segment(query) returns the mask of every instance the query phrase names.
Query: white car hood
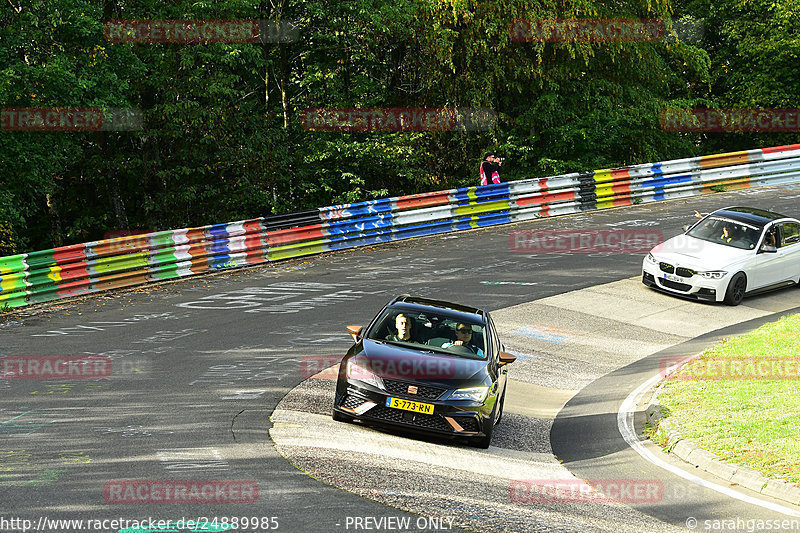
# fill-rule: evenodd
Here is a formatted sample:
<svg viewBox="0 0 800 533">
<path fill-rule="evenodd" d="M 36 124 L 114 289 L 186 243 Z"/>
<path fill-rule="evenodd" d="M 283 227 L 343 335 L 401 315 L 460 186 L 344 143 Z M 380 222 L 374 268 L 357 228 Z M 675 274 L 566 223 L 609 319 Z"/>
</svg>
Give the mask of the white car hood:
<svg viewBox="0 0 800 533">
<path fill-rule="evenodd" d="M 651 252 L 658 262 L 663 261 L 698 270 L 708 271 L 717 270 L 723 270 L 729 265 L 739 261 L 753 254 L 753 250 L 747 250 L 707 241 L 684 235 L 678 235 L 653 248 Z"/>
</svg>

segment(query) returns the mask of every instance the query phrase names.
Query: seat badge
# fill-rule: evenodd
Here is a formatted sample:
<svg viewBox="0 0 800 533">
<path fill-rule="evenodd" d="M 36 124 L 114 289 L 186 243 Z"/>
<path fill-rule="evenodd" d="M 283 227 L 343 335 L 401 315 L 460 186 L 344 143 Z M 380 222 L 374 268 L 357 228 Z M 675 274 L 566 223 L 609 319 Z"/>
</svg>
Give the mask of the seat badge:
<svg viewBox="0 0 800 533">
<path fill-rule="evenodd" d="M 416 395 L 418 393 L 418 389 L 417 386 L 409 385 L 407 390 L 408 394 L 412 394 Z"/>
</svg>

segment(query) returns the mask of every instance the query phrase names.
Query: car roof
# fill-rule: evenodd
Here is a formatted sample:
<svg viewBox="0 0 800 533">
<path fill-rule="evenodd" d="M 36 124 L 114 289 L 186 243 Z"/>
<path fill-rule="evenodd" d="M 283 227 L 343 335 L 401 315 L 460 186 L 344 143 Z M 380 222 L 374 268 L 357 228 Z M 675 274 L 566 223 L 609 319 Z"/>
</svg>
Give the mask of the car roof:
<svg viewBox="0 0 800 533">
<path fill-rule="evenodd" d="M 448 315 L 456 319 L 477 320 L 484 323 L 487 322 L 487 314 L 484 310 L 470 306 L 444 301 L 412 296 L 407 294 L 396 297 L 389 305 L 389 307 L 411 311 L 430 312 Z"/>
<path fill-rule="evenodd" d="M 784 215 L 763 209 L 748 207 L 734 206 L 715 211 L 710 215 L 723 217 L 742 222 L 761 228 L 776 220 L 790 218 Z"/>
</svg>

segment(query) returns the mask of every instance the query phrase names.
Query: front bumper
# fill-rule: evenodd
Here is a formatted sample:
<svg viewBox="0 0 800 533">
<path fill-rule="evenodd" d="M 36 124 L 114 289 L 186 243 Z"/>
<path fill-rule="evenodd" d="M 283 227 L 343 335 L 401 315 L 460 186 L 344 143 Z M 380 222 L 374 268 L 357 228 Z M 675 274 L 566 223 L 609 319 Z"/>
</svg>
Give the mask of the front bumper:
<svg viewBox="0 0 800 533">
<path fill-rule="evenodd" d="M 669 293 L 702 300 L 719 302 L 723 301 L 729 283 L 730 273 L 719 279 L 707 279 L 695 274 L 689 277 L 673 275 L 672 279 L 668 279 L 667 274 L 660 269 L 658 264 L 652 264 L 644 260 L 642 274 L 642 282 L 646 285 Z"/>
<path fill-rule="evenodd" d="M 452 437 L 481 437 L 486 436 L 485 430 L 488 426 L 495 399 L 490 396 L 482 405 L 464 400 L 450 401 L 437 399 L 448 396 L 449 390 L 442 389 L 442 394 L 435 399 L 406 394 L 388 393 L 356 380 L 340 380 L 337 384 L 337 389 L 334 404 L 334 410 L 360 421 L 373 424 L 397 427 L 410 432 Z M 386 400 L 391 397 L 400 398 L 434 405 L 434 414 L 425 414 L 388 407 Z"/>
</svg>

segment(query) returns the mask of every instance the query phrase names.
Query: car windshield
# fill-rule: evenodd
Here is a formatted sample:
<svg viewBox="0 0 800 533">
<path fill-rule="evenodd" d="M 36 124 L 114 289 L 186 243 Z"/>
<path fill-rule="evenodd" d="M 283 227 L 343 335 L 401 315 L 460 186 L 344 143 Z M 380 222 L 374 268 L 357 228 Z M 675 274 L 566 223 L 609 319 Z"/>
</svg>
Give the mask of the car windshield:
<svg viewBox="0 0 800 533">
<path fill-rule="evenodd" d="M 699 222 L 686 233 L 689 235 L 707 241 L 716 243 L 741 249 L 755 249 L 761 233 L 759 229 L 750 225 L 724 218 L 709 216 Z"/>
<path fill-rule="evenodd" d="M 442 315 L 427 312 L 387 309 L 367 334 L 367 339 L 413 348 L 417 348 L 438 353 L 442 353 L 474 359 L 486 359 L 486 350 L 484 338 L 485 328 L 481 325 L 473 322 L 461 320 Z"/>
</svg>

